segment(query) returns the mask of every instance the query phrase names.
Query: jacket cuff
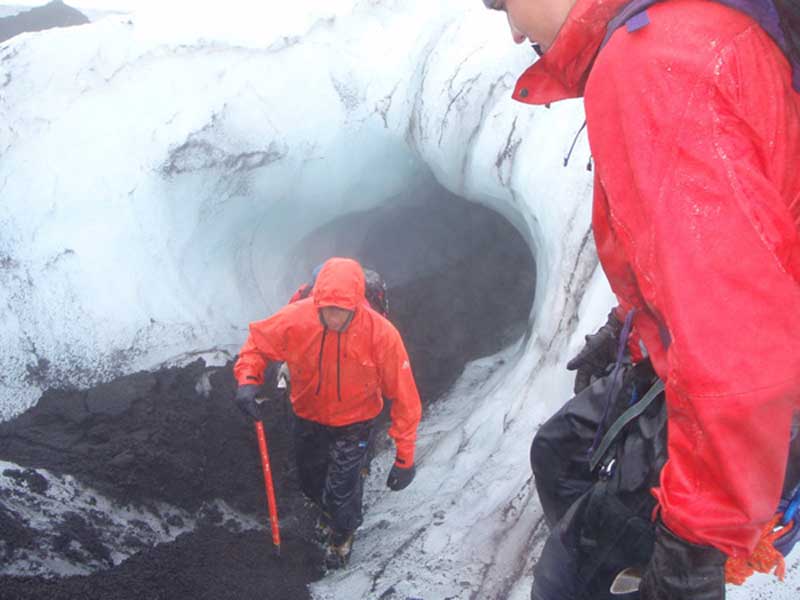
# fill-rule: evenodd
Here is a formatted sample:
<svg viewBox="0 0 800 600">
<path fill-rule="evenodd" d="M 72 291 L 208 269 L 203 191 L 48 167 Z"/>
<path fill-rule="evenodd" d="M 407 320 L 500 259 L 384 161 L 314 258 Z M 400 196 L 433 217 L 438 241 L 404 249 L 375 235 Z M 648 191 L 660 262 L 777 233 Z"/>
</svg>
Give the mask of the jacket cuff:
<svg viewBox="0 0 800 600">
<path fill-rule="evenodd" d="M 397 450 L 396 457 L 394 464 L 399 467 L 407 469 L 412 467 L 414 463 L 414 450 L 413 445 L 410 449 L 406 448 L 402 448 L 398 446 Z"/>
<path fill-rule="evenodd" d="M 263 384 L 263 375 L 259 377 L 255 375 L 249 374 L 240 374 L 237 379 L 238 386 L 251 385 L 259 385 L 259 386 Z"/>
</svg>

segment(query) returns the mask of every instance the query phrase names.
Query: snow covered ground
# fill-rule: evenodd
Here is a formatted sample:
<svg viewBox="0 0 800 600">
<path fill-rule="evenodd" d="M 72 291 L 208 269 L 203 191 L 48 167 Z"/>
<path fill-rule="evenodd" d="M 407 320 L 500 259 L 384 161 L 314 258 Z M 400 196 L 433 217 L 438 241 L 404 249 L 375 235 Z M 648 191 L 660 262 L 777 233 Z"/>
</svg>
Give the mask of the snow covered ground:
<svg viewBox="0 0 800 600">
<path fill-rule="evenodd" d="M 144 509 L 123 505 L 80 483 L 72 475 L 59 476 L 42 469 L 21 470 L 15 464 L 0 460 L 0 489 L 11 491 L 5 495 L 5 509 L 19 516 L 29 528 L 27 533 L 35 539 L 22 557 L 4 561 L 0 567 L 0 575 L 38 575 L 42 574 L 83 575 L 118 564 L 143 548 L 174 540 L 179 535 L 196 528 L 198 514 L 160 502 Z M 220 501 L 204 508 L 215 511 L 241 531 L 263 527 L 251 516 L 241 514 Z M 27 479 L 27 485 L 19 486 L 18 479 Z M 63 559 L 64 553 L 72 555 L 73 561 Z M 65 550 L 64 545 L 71 545 L 71 552 Z M 7 532 L 0 539 L 1 548 Z"/>
<path fill-rule="evenodd" d="M 190 19 L 181 3 L 74 28 L 20 36 L 0 46 L 0 302 L 0 418 L 8 418 L 33 404 L 42 389 L 55 384 L 85 385 L 191 353 L 241 344 L 247 323 L 278 307 L 306 274 L 303 251 L 295 242 L 336 217 L 410 198 L 438 184 L 504 214 L 528 239 L 537 261 L 537 289 L 528 335 L 516 346 L 471 365 L 444 401 L 427 414 L 420 431 L 419 473 L 413 487 L 393 495 L 382 487 L 390 455 L 379 456 L 367 489 L 368 516 L 355 548 L 352 568 L 314 584 L 318 598 L 527 598 L 531 565 L 545 533 L 528 466 L 528 445 L 535 429 L 570 395 L 571 379 L 563 365 L 604 318 L 613 301 L 598 265 L 590 237 L 591 174 L 585 168 L 590 152 L 583 134 L 566 168 L 562 161 L 584 119 L 580 102 L 563 102 L 546 109 L 516 105 L 509 97 L 516 76 L 533 58 L 532 50 L 512 46 L 503 17 L 461 0 L 341 0 L 333 2 L 281 3 L 280 15 L 233 2 L 225 14 L 198 6 Z M 730 593 L 734 599 L 794 599 L 800 580 L 800 555 L 796 551 L 784 586 L 763 578 Z"/>
</svg>

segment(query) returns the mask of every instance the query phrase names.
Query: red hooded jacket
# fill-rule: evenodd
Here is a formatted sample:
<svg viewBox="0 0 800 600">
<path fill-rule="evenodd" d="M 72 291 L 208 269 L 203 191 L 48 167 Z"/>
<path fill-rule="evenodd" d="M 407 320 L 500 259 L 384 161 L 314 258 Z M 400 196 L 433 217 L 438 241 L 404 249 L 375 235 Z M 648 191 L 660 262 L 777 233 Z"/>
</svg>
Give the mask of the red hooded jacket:
<svg viewBox="0 0 800 600">
<path fill-rule="evenodd" d="M 593 230 L 600 260 L 620 304 L 620 315 L 635 307 L 634 325 L 666 387 L 669 455 L 656 493 L 665 525 L 687 541 L 714 546 L 733 556 L 749 555 L 777 507 L 786 465 L 792 417 L 800 403 L 800 95 L 792 90 L 790 64 L 772 40 L 752 18 L 715 2 L 700 0 L 669 0 L 648 8 L 649 24 L 633 32 L 621 26 L 598 54 L 607 24 L 627 0 L 578 0 L 549 51 L 520 78 L 513 96 L 524 103 L 542 103 L 584 95 L 590 144 L 596 164 L 594 193 Z"/>
<path fill-rule="evenodd" d="M 342 426 L 374 418 L 382 411 L 384 396 L 392 400 L 390 436 L 395 440 L 398 460 L 405 468 L 413 464 L 417 428 L 421 414 L 421 405 L 406 350 L 399 333 L 391 323 L 370 308 L 364 297 L 365 282 L 362 267 L 351 259 L 333 258 L 325 263 L 316 280 L 312 297 L 289 304 L 267 319 L 250 324 L 250 335 L 240 351 L 234 370 L 239 385 L 263 383 L 263 373 L 268 361 L 285 361 L 292 376 L 291 400 L 295 413 L 300 417 L 329 426 Z M 353 318 L 344 330 L 338 333 L 324 328 L 317 309 L 325 306 L 335 306 L 354 311 Z"/>
</svg>

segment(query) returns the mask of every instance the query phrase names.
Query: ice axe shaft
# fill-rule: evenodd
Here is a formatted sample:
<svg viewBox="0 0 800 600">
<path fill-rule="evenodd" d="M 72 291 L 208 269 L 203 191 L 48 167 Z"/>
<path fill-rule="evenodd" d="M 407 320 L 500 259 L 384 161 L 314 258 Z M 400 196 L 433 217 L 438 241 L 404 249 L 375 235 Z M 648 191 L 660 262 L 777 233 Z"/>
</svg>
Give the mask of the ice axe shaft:
<svg viewBox="0 0 800 600">
<path fill-rule="evenodd" d="M 276 502 L 272 476 L 266 440 L 262 421 L 256 421 L 255 426 L 259 448 L 263 472 L 268 505 L 270 522 L 272 534 L 272 540 L 278 554 L 280 553 L 280 533 Z"/>
</svg>

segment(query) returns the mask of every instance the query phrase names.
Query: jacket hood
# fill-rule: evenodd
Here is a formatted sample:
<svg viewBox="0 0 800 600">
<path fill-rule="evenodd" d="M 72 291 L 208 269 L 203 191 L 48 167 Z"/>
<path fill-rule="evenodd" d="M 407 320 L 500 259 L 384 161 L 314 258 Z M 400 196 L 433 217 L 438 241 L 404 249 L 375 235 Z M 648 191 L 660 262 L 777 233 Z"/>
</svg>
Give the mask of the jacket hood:
<svg viewBox="0 0 800 600">
<path fill-rule="evenodd" d="M 517 82 L 513 95 L 514 99 L 527 104 L 544 104 L 568 98 L 582 97 L 585 84 L 597 53 L 604 38 L 608 24 L 630 0 L 577 0 L 552 45 L 542 57 L 524 72 Z"/>
<path fill-rule="evenodd" d="M 324 263 L 316 279 L 313 290 L 314 305 L 319 308 L 327 306 L 334 306 L 353 311 L 365 302 L 365 280 L 363 270 L 360 264 L 355 260 L 343 258 L 332 258 Z"/>
</svg>

